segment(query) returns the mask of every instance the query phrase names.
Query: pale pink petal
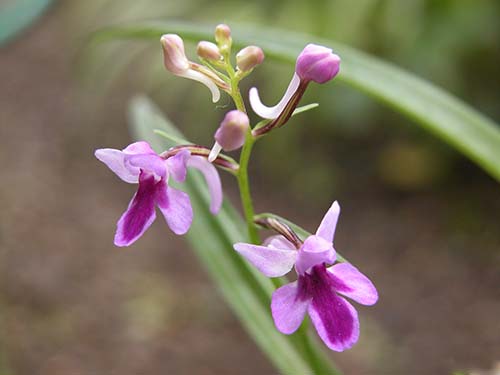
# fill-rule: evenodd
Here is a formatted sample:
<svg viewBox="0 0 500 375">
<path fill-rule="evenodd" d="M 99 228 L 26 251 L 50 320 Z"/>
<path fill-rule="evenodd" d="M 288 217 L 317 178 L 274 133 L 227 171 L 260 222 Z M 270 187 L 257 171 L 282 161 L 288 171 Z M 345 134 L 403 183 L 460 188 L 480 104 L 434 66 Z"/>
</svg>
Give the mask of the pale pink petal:
<svg viewBox="0 0 500 375">
<path fill-rule="evenodd" d="M 220 209 L 222 204 L 223 198 L 221 182 L 220 177 L 215 167 L 204 158 L 199 156 L 191 156 L 187 163 L 188 167 L 192 167 L 197 169 L 202 172 L 205 178 L 208 188 L 211 199 L 210 209 L 213 214 L 216 214 Z"/>
<path fill-rule="evenodd" d="M 168 171 L 175 181 L 179 182 L 183 182 L 186 178 L 187 166 L 187 161 L 190 156 L 190 152 L 187 150 L 183 150 L 171 157 L 166 160 Z"/>
<path fill-rule="evenodd" d="M 254 87 L 250 89 L 249 94 L 249 98 L 250 104 L 254 112 L 261 117 L 267 119 L 274 119 L 278 117 L 297 90 L 300 83 L 300 79 L 298 75 L 294 73 L 293 77 L 289 84 L 288 88 L 279 103 L 272 107 L 268 107 L 263 104 L 260 99 L 257 88 Z"/>
<path fill-rule="evenodd" d="M 376 303 L 378 299 L 378 293 L 375 287 L 371 281 L 355 267 L 348 263 L 339 263 L 327 269 L 330 273 L 334 290 L 339 293 L 354 300 L 359 303 L 365 305 L 372 305 Z"/>
<path fill-rule="evenodd" d="M 296 269 L 299 274 L 302 275 L 316 265 L 329 264 L 334 263 L 336 256 L 335 251 L 333 248 L 332 243 L 327 241 L 321 237 L 312 235 L 308 237 L 300 249 L 296 264 Z"/>
<path fill-rule="evenodd" d="M 262 245 L 264 246 L 268 246 L 272 248 L 286 250 L 297 250 L 295 246 L 283 236 L 281 235 L 275 235 L 269 237 L 264 241 Z"/>
<path fill-rule="evenodd" d="M 322 220 L 318 229 L 316 235 L 321 237 L 327 241 L 331 243 L 333 242 L 334 235 L 336 227 L 340 212 L 340 207 L 337 201 L 335 201 L 330 208 Z"/>
<path fill-rule="evenodd" d="M 138 191 L 134 196 L 127 209 L 118 222 L 114 242 L 118 246 L 128 246 L 137 240 L 151 225 L 156 217 L 154 205 L 157 187 L 154 176 L 150 174 L 141 173 Z"/>
<path fill-rule="evenodd" d="M 193 218 L 193 212 L 189 197 L 186 193 L 166 185 L 167 184 L 162 183 L 162 187 L 157 192 L 156 202 L 167 222 L 171 230 L 175 233 L 179 235 L 185 234 L 190 228 Z"/>
<path fill-rule="evenodd" d="M 125 165 L 135 167 L 145 171 L 153 173 L 160 178 L 166 178 L 167 169 L 165 160 L 160 157 L 156 154 L 136 154 L 134 155 L 127 155 L 125 158 Z"/>
<path fill-rule="evenodd" d="M 335 294 L 326 284 L 321 287 L 314 289 L 312 303 L 309 305 L 308 312 L 312 322 L 322 341 L 332 350 L 340 352 L 351 348 L 357 341 L 359 337 L 359 323 L 357 310 L 343 298 Z"/>
<path fill-rule="evenodd" d="M 271 308 L 273 319 L 278 330 L 282 333 L 287 334 L 291 334 L 297 330 L 303 321 L 305 314 L 311 302 L 311 298 L 307 294 L 305 290 L 301 290 L 302 286 L 297 280 L 281 287 L 274 292 L 272 296 Z"/>
<path fill-rule="evenodd" d="M 124 153 L 129 155 L 142 154 L 156 154 L 156 153 L 147 142 L 143 141 L 139 141 L 133 143 L 129 145 L 124 149 L 123 150 Z"/>
<path fill-rule="evenodd" d="M 120 178 L 124 181 L 130 183 L 137 183 L 140 172 L 140 169 L 136 167 L 128 166 L 125 163 L 125 155 L 122 151 L 114 149 L 106 148 L 108 149 L 99 149 L 95 151 L 96 158 L 105 164 Z"/>
<path fill-rule="evenodd" d="M 233 247 L 238 252 L 267 277 L 276 277 L 283 276 L 291 270 L 295 262 L 297 254 L 296 250 L 279 249 L 244 243 L 236 243 Z"/>
</svg>

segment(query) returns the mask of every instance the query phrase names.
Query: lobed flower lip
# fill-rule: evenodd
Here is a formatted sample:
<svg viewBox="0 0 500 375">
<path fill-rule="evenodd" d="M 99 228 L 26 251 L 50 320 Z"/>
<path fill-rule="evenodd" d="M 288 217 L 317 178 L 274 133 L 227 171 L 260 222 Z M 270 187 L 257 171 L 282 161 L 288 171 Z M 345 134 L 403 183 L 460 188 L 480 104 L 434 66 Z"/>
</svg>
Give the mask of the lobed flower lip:
<svg viewBox="0 0 500 375">
<path fill-rule="evenodd" d="M 272 237 L 260 245 L 237 243 L 234 248 L 266 276 L 271 277 L 283 276 L 295 266 L 298 275 L 298 279 L 277 289 L 273 294 L 271 304 L 271 311 L 277 329 L 284 334 L 291 334 L 298 329 L 307 313 L 320 337 L 331 350 L 343 351 L 352 347 L 359 339 L 359 320 L 356 310 L 345 298 L 349 298 L 361 304 L 372 305 L 378 301 L 377 290 L 369 279 L 349 263 L 338 263 L 332 266 L 327 266 L 335 262 L 335 251 L 333 247 L 334 235 L 340 211 L 338 203 L 334 202 L 322 220 L 315 235 L 310 235 L 298 249 L 281 235 Z"/>
<path fill-rule="evenodd" d="M 154 151 L 147 142 L 134 142 L 123 150 L 109 149 L 99 149 L 95 151 L 95 156 L 125 182 L 139 184 L 138 189 L 125 211 L 118 221 L 114 242 L 116 246 L 128 246 L 135 242 L 151 225 L 156 218 L 155 205 L 159 208 L 171 230 L 178 235 L 185 234 L 191 226 L 193 214 L 189 196 L 184 192 L 167 185 L 170 177 L 179 182 L 183 182 L 186 177 L 187 166 L 201 170 L 206 180 L 211 198 L 211 212 L 215 214 L 219 211 L 222 204 L 222 191 L 220 178 L 214 166 L 199 156 L 192 156 L 188 150 L 183 150 L 165 160 Z"/>
</svg>

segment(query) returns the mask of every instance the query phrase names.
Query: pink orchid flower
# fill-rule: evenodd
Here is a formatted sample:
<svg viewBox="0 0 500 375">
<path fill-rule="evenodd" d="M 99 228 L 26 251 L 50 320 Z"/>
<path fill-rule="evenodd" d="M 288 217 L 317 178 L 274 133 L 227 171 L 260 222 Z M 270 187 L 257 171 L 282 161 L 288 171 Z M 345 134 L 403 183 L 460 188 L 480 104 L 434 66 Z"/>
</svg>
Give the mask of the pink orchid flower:
<svg viewBox="0 0 500 375">
<path fill-rule="evenodd" d="M 284 334 L 291 334 L 299 328 L 307 311 L 319 336 L 328 347 L 335 351 L 343 351 L 352 347 L 359 339 L 359 323 L 357 310 L 343 297 L 347 297 L 363 305 L 374 305 L 378 299 L 377 290 L 369 279 L 349 263 L 338 263 L 332 266 L 336 259 L 336 253 L 333 246 L 334 233 L 340 212 L 339 204 L 335 201 L 322 221 L 315 235 L 309 236 L 298 249 L 282 235 L 270 237 L 262 246 L 243 243 L 234 244 L 234 248 L 267 277 L 279 277 L 288 273 L 294 266 L 298 276 L 297 280 L 279 288 L 273 293 L 271 305 L 272 315 L 277 329 Z"/>
<path fill-rule="evenodd" d="M 185 234 L 190 228 L 193 217 L 193 213 L 189 197 L 186 193 L 167 185 L 171 176 L 177 183 L 185 180 L 188 166 L 196 168 L 204 174 L 211 196 L 211 213 L 218 213 L 222 203 L 222 192 L 220 178 L 214 166 L 200 156 L 191 156 L 190 151 L 184 150 L 165 160 L 152 149 L 148 142 L 134 142 L 122 150 L 112 149 L 99 149 L 95 151 L 95 156 L 112 170 L 119 178 L 128 183 L 139 183 L 138 189 L 127 209 L 118 221 L 114 242 L 116 246 L 128 246 L 135 242 L 151 225 L 156 218 L 155 205 L 159 208 L 171 230 L 178 235 Z"/>
</svg>

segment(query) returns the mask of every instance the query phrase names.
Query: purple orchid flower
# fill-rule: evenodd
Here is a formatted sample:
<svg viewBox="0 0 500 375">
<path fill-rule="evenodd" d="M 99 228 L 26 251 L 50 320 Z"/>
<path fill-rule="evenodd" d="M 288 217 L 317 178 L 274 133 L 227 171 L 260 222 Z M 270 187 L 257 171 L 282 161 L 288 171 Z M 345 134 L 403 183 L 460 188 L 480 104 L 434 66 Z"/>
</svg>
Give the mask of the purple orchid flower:
<svg viewBox="0 0 500 375">
<path fill-rule="evenodd" d="M 188 166 L 199 169 L 205 176 L 211 197 L 211 212 L 215 214 L 219 211 L 222 203 L 222 192 L 220 178 L 214 166 L 200 156 L 192 156 L 188 150 L 183 150 L 165 160 L 156 153 L 147 142 L 134 142 L 122 150 L 112 149 L 99 149 L 95 151 L 95 156 L 112 170 L 119 178 L 128 183 L 138 183 L 139 186 L 127 209 L 118 221 L 114 242 L 116 246 L 128 246 L 135 242 L 152 224 L 156 217 L 155 206 L 158 206 L 171 230 L 178 235 L 185 234 L 191 226 L 193 214 L 189 196 L 184 192 L 176 189 L 168 185 L 170 175 L 177 183 L 185 180 Z"/>
<path fill-rule="evenodd" d="M 349 263 L 338 263 L 330 267 L 326 266 L 335 263 L 336 255 L 333 245 L 334 234 L 340 211 L 338 203 L 334 202 L 322 221 L 315 235 L 309 236 L 298 249 L 283 236 L 279 235 L 268 238 L 262 246 L 243 243 L 234 244 L 234 248 L 267 277 L 279 277 L 288 273 L 294 265 L 298 276 L 297 280 L 281 287 L 273 293 L 271 305 L 272 315 L 277 329 L 284 334 L 291 334 L 297 330 L 308 312 L 314 327 L 325 344 L 334 351 L 343 351 L 352 347 L 359 339 L 359 322 L 356 309 L 343 297 L 347 297 L 363 305 L 374 305 L 378 299 L 377 290 L 369 279 Z"/>
</svg>

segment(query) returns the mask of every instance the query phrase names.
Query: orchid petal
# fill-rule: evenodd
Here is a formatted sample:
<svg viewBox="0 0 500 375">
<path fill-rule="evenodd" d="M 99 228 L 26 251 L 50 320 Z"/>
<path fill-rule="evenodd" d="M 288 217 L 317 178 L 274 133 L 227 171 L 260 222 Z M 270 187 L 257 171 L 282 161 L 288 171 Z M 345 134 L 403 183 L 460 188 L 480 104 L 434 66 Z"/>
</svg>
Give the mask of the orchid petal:
<svg viewBox="0 0 500 375">
<path fill-rule="evenodd" d="M 287 240 L 284 236 L 280 235 L 269 236 L 263 243 L 262 246 L 266 246 L 271 248 L 285 250 L 297 250 L 294 244 Z"/>
<path fill-rule="evenodd" d="M 276 326 L 279 331 L 284 334 L 291 334 L 297 330 L 303 321 L 305 314 L 311 302 L 311 297 L 306 294 L 301 289 L 302 284 L 296 281 L 278 288 L 272 295 L 271 308 L 273 318 Z"/>
<path fill-rule="evenodd" d="M 378 299 L 378 293 L 375 287 L 371 281 L 355 267 L 348 263 L 340 263 L 328 268 L 331 277 L 333 288 L 335 291 L 363 305 L 372 305 L 376 303 Z"/>
<path fill-rule="evenodd" d="M 187 78 L 192 80 L 197 81 L 205 85 L 211 91 L 212 97 L 212 101 L 215 103 L 219 101 L 220 97 L 220 91 L 216 84 L 210 78 L 199 72 L 195 71 L 191 69 L 189 69 L 184 72 L 176 74 L 181 77 Z"/>
<path fill-rule="evenodd" d="M 157 191 L 156 202 L 166 220 L 168 225 L 173 232 L 178 235 L 185 234 L 190 228 L 193 218 L 193 212 L 189 196 L 184 192 L 168 186 L 162 182 L 162 187 Z"/>
<path fill-rule="evenodd" d="M 166 160 L 167 167 L 174 180 L 178 182 L 182 182 L 185 180 L 187 172 L 187 161 L 190 156 L 190 152 L 187 150 L 183 150 L 171 157 Z"/>
<path fill-rule="evenodd" d="M 254 112 L 261 117 L 267 119 L 274 119 L 278 117 L 284 109 L 290 100 L 297 90 L 300 83 L 300 79 L 298 75 L 294 73 L 293 77 L 289 84 L 288 88 L 279 103 L 272 107 L 268 107 L 263 104 L 260 99 L 257 88 L 254 87 L 250 89 L 249 94 L 249 98 L 250 104 Z"/>
<path fill-rule="evenodd" d="M 232 247 L 243 256 L 263 274 L 268 277 L 279 277 L 284 275 L 291 270 L 295 262 L 297 254 L 297 251 L 293 250 L 293 251 L 286 249 L 279 249 L 244 243 L 237 243 Z"/>
<path fill-rule="evenodd" d="M 300 249 L 296 264 L 296 269 L 300 276 L 302 275 L 315 265 L 320 265 L 324 263 L 330 264 L 334 263 L 336 256 L 335 251 L 333 248 L 332 244 L 321 237 L 317 236 L 309 236 Z"/>
<path fill-rule="evenodd" d="M 334 235 L 337 223 L 340 213 L 340 207 L 337 201 L 335 201 L 327 212 L 322 220 L 316 233 L 316 235 L 321 237 L 327 241 L 331 243 L 333 242 Z"/>
<path fill-rule="evenodd" d="M 139 168 L 127 166 L 125 162 L 126 155 L 121 151 L 116 149 L 105 148 L 107 149 L 99 149 L 95 151 L 96 158 L 108 166 L 119 178 L 128 183 L 137 183 L 139 176 L 140 172 Z"/>
<path fill-rule="evenodd" d="M 222 204 L 223 198 L 221 182 L 220 177 L 215 167 L 205 159 L 199 156 L 192 156 L 188 159 L 187 166 L 195 168 L 202 172 L 205 178 L 208 188 L 211 199 L 210 209 L 213 214 L 216 214 L 220 209 Z"/>
<path fill-rule="evenodd" d="M 127 209 L 118 222 L 114 242 L 116 246 L 128 246 L 137 240 L 151 225 L 155 219 L 155 208 L 154 204 L 157 186 L 153 175 L 142 172 L 140 176 L 139 187 L 137 192 L 132 199 Z"/>
<path fill-rule="evenodd" d="M 152 172 L 157 176 L 161 178 L 165 178 L 167 173 L 167 169 L 166 165 L 165 160 L 160 157 L 156 154 L 138 154 L 134 155 L 127 155 L 125 158 L 125 165 L 135 167 L 145 171 Z"/>
<path fill-rule="evenodd" d="M 359 337 L 359 322 L 357 312 L 352 305 L 343 298 L 337 295 L 328 288 L 319 287 L 313 291 L 313 299 L 311 304 L 309 305 L 308 312 L 312 322 L 318 334 L 324 343 L 332 350 L 340 352 L 350 348 L 356 343 Z"/>
<path fill-rule="evenodd" d="M 156 153 L 151 147 L 148 142 L 143 141 L 139 141 L 133 143 L 129 145 L 124 149 L 123 150 L 124 153 L 129 155 L 144 154 L 156 154 Z"/>
</svg>

